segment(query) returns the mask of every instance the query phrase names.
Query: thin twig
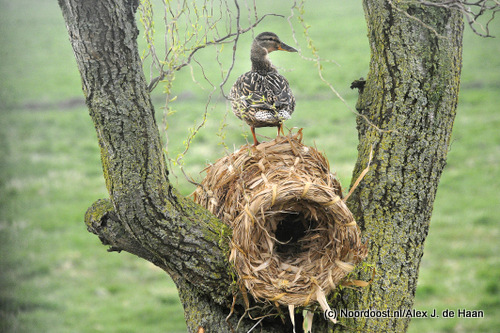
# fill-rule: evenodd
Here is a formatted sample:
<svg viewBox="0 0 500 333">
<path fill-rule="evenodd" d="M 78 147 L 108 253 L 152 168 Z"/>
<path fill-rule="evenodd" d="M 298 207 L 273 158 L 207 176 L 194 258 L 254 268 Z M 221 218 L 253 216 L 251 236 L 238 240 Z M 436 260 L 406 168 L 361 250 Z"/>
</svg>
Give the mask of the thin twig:
<svg viewBox="0 0 500 333">
<path fill-rule="evenodd" d="M 398 7 L 393 4 L 392 0 L 387 0 L 391 7 L 397 11 L 403 14 L 410 19 L 415 21 L 417 22 L 427 29 L 434 33 L 435 36 L 440 39 L 445 39 L 448 37 L 443 36 L 436 31 L 435 29 L 418 18 L 414 16 L 409 14 L 405 11 Z"/>
<path fill-rule="evenodd" d="M 262 317 L 254 326 L 247 331 L 247 333 L 250 333 L 251 332 L 263 321 L 264 317 Z"/>
<path fill-rule="evenodd" d="M 301 24 L 304 30 L 304 34 L 308 43 L 313 53 L 313 58 L 307 58 L 303 56 L 300 47 L 298 49 L 300 54 L 303 59 L 315 62 L 318 70 L 318 75 L 320 78 L 329 88 L 334 94 L 346 107 L 349 111 L 360 117 L 365 120 L 368 125 L 372 127 L 380 133 L 386 133 L 391 132 L 398 133 L 397 130 L 384 130 L 380 128 L 371 122 L 368 117 L 360 113 L 352 108 L 342 96 L 333 86 L 329 81 L 325 79 L 323 75 L 322 62 L 323 61 L 314 47 L 314 43 L 308 33 L 308 27 L 305 22 L 302 16 L 300 14 L 297 18 Z M 287 18 L 290 27 L 292 31 L 294 41 L 298 46 L 298 42 L 295 35 L 295 31 L 292 24 L 291 19 L 295 16 L 294 11 L 295 9 L 300 10 L 295 0 L 291 10 L 291 15 Z M 300 4 L 301 8 L 303 8 L 304 0 L 302 0 Z"/>
<path fill-rule="evenodd" d="M 369 159 L 369 160 L 366 167 L 361 173 L 360 175 L 355 182 L 348 193 L 343 199 L 344 202 L 346 202 L 351 195 L 368 172 L 369 171 L 372 160 L 373 154 L 373 145 L 370 150 Z"/>
<path fill-rule="evenodd" d="M 273 13 L 269 13 L 264 15 L 257 21 L 248 27 L 244 29 L 238 28 L 236 33 L 230 33 L 223 37 L 206 43 L 201 45 L 199 45 L 192 50 L 184 62 L 174 67 L 170 70 L 164 72 L 162 71 L 159 76 L 155 77 L 150 83 L 147 90 L 151 91 L 155 88 L 160 81 L 164 79 L 168 72 L 178 71 L 189 64 L 196 52 L 207 47 L 207 46 L 216 45 L 227 43 L 234 43 L 233 49 L 235 50 L 237 42 L 239 35 L 243 34 L 255 28 L 265 18 L 269 16 L 273 16 L 284 17 L 278 14 Z M 226 40 L 232 37 L 236 38 L 233 40 Z M 229 72 L 224 81 L 226 83 Z M 237 1 L 235 0 L 236 5 Z"/>
<path fill-rule="evenodd" d="M 490 34 L 489 25 L 495 17 L 496 12 L 500 11 L 500 1 L 496 0 L 479 0 L 475 1 L 455 0 L 445 0 L 433 2 L 434 1 L 419 0 L 415 0 L 420 4 L 428 6 L 444 8 L 452 10 L 457 10 L 465 16 L 468 24 L 474 33 L 482 37 L 495 37 Z M 487 13 L 491 13 L 491 17 L 484 26 L 478 20 L 479 18 Z M 474 25 L 478 25 L 484 33 L 479 32 Z M 412 0 L 407 3 L 414 3 Z"/>
</svg>

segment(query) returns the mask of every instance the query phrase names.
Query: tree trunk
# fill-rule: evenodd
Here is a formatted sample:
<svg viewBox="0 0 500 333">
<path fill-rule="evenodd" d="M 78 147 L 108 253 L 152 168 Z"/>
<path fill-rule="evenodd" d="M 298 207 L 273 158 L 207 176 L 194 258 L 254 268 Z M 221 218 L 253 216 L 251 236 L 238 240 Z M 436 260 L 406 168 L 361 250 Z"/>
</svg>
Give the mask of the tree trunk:
<svg viewBox="0 0 500 333">
<path fill-rule="evenodd" d="M 226 322 L 232 300 L 233 284 L 231 268 L 227 261 L 231 230 L 205 210 L 179 195 L 170 185 L 153 108 L 142 69 L 136 41 L 138 33 L 134 15 L 138 4 L 137 0 L 59 0 L 82 79 L 83 90 L 90 113 L 95 125 L 101 151 L 103 170 L 110 199 L 97 200 L 85 215 L 88 228 L 113 250 L 125 250 L 152 262 L 162 268 L 172 277 L 178 288 L 189 332 L 197 332 L 200 326 L 208 332 L 232 332 L 243 312 L 241 306 L 235 307 L 235 314 Z M 462 21 L 458 13 L 412 5 L 400 5 L 401 11 L 395 9 L 385 0 L 364 0 L 372 54 L 370 70 L 365 89 L 359 97 L 358 110 L 377 127 L 388 132 L 380 132 L 362 118 L 358 118 L 359 138 L 359 158 L 354 172 L 355 178 L 366 165 L 371 146 L 374 154 L 371 170 L 351 199 L 350 205 L 370 244 L 369 262 L 376 266 L 377 278 L 363 293 L 343 292 L 336 300 L 335 308 L 362 309 L 411 309 L 423 247 L 439 177 L 444 166 L 457 100 L 461 58 Z M 342 321 L 332 329 L 360 328 L 369 331 L 403 331 L 410 321 L 406 319 Z M 258 332 L 290 332 L 290 326 L 283 324 L 280 318 L 269 318 L 260 325 Z M 238 331 L 247 332 L 256 322 L 245 318 L 240 324 Z M 327 332 L 327 321 L 315 319 L 315 332 Z M 415 17 L 410 19 L 405 12 Z"/>
<path fill-rule="evenodd" d="M 457 11 L 387 0 L 363 0 L 371 49 L 370 68 L 365 87 L 361 90 L 357 106 L 359 113 L 366 117 L 372 124 L 361 117 L 357 118 L 359 138 L 359 156 L 353 175 L 354 180 L 366 166 L 372 148 L 373 156 L 370 170 L 350 199 L 349 205 L 365 237 L 369 242 L 369 254 L 365 261 L 375 266 L 376 276 L 372 284 L 360 293 L 345 291 L 338 299 L 337 308 L 389 310 L 412 310 L 417 283 L 420 260 L 423 254 L 424 241 L 427 235 L 436 191 L 446 160 L 458 98 L 461 66 L 463 24 L 461 14 Z M 359 318 L 342 320 L 344 327 L 338 325 L 334 331 L 405 332 L 411 318 Z"/>
</svg>

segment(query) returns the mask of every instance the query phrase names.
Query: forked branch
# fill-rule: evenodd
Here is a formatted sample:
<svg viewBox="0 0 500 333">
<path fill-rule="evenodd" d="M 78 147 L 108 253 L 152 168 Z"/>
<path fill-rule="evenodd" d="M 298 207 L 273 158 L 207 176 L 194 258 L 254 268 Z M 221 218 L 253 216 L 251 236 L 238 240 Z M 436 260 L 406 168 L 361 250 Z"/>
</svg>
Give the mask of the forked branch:
<svg viewBox="0 0 500 333">
<path fill-rule="evenodd" d="M 500 11 L 500 1 L 496 0 L 479 0 L 475 1 L 459 0 L 444 0 L 436 1 L 418 0 L 418 2 L 424 5 L 429 6 L 451 9 L 460 11 L 466 19 L 472 31 L 476 34 L 483 37 L 495 37 L 490 34 L 490 23 L 495 19 L 496 12 Z M 483 15 L 490 15 L 486 22 L 482 24 L 479 20 Z M 476 28 L 476 25 L 480 27 L 481 31 Z"/>
</svg>

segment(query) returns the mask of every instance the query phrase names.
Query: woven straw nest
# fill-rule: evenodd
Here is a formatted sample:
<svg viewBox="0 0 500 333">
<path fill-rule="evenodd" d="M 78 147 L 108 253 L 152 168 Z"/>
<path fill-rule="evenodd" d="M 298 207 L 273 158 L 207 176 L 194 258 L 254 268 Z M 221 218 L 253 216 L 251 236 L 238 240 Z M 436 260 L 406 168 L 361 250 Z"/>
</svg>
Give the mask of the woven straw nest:
<svg viewBox="0 0 500 333">
<path fill-rule="evenodd" d="M 305 306 L 316 300 L 324 308 L 326 297 L 366 254 L 366 246 L 361 243 L 359 229 L 351 213 L 342 199 L 342 190 L 339 182 L 330 171 L 328 161 L 316 149 L 302 144 L 302 133 L 301 131 L 254 147 L 244 146 L 234 153 L 220 159 L 208 167 L 206 177 L 195 193 L 195 200 L 233 228 L 230 259 L 234 265 L 241 283 L 256 299 L 291 306 Z"/>
</svg>

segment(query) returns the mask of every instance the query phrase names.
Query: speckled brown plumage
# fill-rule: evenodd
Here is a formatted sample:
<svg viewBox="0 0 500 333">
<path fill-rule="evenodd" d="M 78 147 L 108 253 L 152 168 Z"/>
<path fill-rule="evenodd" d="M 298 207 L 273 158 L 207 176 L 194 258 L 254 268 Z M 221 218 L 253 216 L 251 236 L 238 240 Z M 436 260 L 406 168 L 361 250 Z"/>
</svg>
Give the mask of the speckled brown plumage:
<svg viewBox="0 0 500 333">
<path fill-rule="evenodd" d="M 252 45 L 251 52 L 252 70 L 240 76 L 233 86 L 230 92 L 229 97 L 231 101 L 233 113 L 240 119 L 244 120 L 251 128 L 255 146 L 259 143 L 255 135 L 255 127 L 270 127 L 277 126 L 279 135 L 281 130 L 283 121 L 290 119 L 295 107 L 295 99 L 289 86 L 289 83 L 285 77 L 279 74 L 268 58 L 269 53 L 276 50 L 281 50 L 291 52 L 297 52 L 297 50 L 280 41 L 276 34 L 269 32 L 265 32 L 258 35 L 255 39 Z"/>
</svg>

